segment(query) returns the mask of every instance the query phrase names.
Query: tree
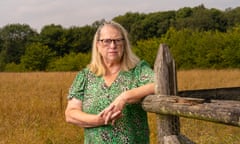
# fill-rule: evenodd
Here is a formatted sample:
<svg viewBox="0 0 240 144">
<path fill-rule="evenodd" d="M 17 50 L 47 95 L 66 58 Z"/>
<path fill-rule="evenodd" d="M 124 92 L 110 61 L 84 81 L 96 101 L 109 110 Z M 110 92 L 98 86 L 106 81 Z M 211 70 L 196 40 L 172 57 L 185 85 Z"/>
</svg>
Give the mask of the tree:
<svg viewBox="0 0 240 144">
<path fill-rule="evenodd" d="M 156 57 L 157 52 L 159 48 L 160 42 L 160 38 L 153 38 L 146 40 L 142 40 L 138 41 L 136 45 L 132 47 L 134 48 L 133 49 L 136 54 L 136 55 L 140 57 L 140 59 L 142 59 L 146 61 L 147 61 L 153 68 Z"/>
<path fill-rule="evenodd" d="M 69 30 L 68 28 L 66 36 L 67 42 L 67 46 L 70 52 L 76 52 L 74 53 L 83 52 L 87 53 L 86 52 L 90 51 L 91 47 L 92 47 L 92 43 L 93 37 L 95 33 L 96 29 L 93 27 L 89 26 L 85 26 L 83 27 L 71 27 Z"/>
<path fill-rule="evenodd" d="M 240 68 L 240 36 L 240 25 L 229 30 L 225 35 L 226 35 L 225 38 L 226 44 L 224 46 L 224 50 L 222 52 L 223 61 L 222 64 L 224 67 L 239 68 Z"/>
<path fill-rule="evenodd" d="M 231 28 L 232 27 L 240 24 L 240 7 L 236 7 L 235 9 L 227 9 L 224 14 L 226 19 L 227 19 L 228 27 L 229 28 Z"/>
<path fill-rule="evenodd" d="M 106 21 L 105 19 L 100 19 L 102 20 L 98 20 L 92 23 L 91 27 L 95 29 L 96 29 Z"/>
<path fill-rule="evenodd" d="M 6 57 L 6 50 L 2 50 L 1 52 L 0 50 L 0 71 L 4 71 L 6 63 L 5 61 Z"/>
<path fill-rule="evenodd" d="M 25 68 L 26 69 L 32 71 L 43 71 L 45 70 L 49 63 L 55 55 L 55 52 L 51 51 L 49 47 L 40 43 L 33 43 L 28 46 L 27 46 L 25 54 L 21 58 L 21 62 Z"/>
<path fill-rule="evenodd" d="M 124 15 L 115 17 L 114 19 L 113 17 L 113 20 L 119 23 L 130 33 L 132 30 L 132 26 L 134 23 L 138 23 L 138 22 L 143 20 L 146 16 L 146 14 L 144 14 L 136 13 L 128 12 Z"/>
<path fill-rule="evenodd" d="M 37 35 L 38 36 L 37 32 L 30 28 L 30 26 L 25 24 L 11 24 L 5 26 L 1 29 L 0 30 L 0 43 L 1 41 L 0 48 L 1 51 L 0 51 L 2 58 L 2 62 L 5 63 L 11 63 L 13 62 L 19 65 L 21 56 L 23 55 L 25 51 L 26 45 L 36 40 Z"/>
<path fill-rule="evenodd" d="M 176 13 L 176 19 L 186 18 L 191 16 L 193 12 L 191 8 L 189 7 L 183 7 L 185 8 L 180 8 Z"/>
<path fill-rule="evenodd" d="M 173 21 L 175 17 L 175 11 L 169 11 L 165 12 L 162 12 L 152 13 L 146 16 L 143 20 L 133 24 L 132 29 L 130 32 L 130 34 L 132 37 L 133 43 L 134 43 L 139 40 L 145 40 L 151 38 L 157 37 L 161 37 L 162 34 L 165 34 Z"/>
<path fill-rule="evenodd" d="M 220 31 L 225 32 L 227 27 L 227 20 L 222 11 L 213 8 L 211 9 L 206 9 L 203 4 L 193 8 L 187 8 L 187 7 L 180 9 L 176 12 L 176 20 L 174 25 L 176 29 L 180 30 L 184 28 L 189 28 L 195 30 L 197 30 L 195 29 L 205 31 L 212 30 L 216 30 Z"/>
<path fill-rule="evenodd" d="M 51 50 L 56 52 L 57 56 L 64 56 L 64 54 L 69 53 L 69 50 L 67 46 L 67 38 L 65 36 L 66 30 L 62 28 L 62 26 L 61 25 L 57 25 L 51 24 L 52 25 L 47 25 L 43 27 L 40 33 L 40 42 L 43 44 L 48 46 Z"/>
<path fill-rule="evenodd" d="M 90 53 L 75 53 L 71 52 L 70 54 L 65 55 L 65 56 L 55 60 L 51 61 L 51 62 L 48 67 L 48 70 L 51 71 L 78 71 L 86 67 L 86 66 L 90 61 L 90 57 L 91 57 Z"/>
</svg>

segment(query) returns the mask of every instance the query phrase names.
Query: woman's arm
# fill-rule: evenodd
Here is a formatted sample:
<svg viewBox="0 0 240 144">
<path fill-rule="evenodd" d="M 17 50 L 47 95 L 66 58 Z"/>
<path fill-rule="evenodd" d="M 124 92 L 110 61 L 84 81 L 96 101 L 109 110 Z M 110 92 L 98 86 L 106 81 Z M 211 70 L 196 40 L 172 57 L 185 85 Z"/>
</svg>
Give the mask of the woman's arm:
<svg viewBox="0 0 240 144">
<path fill-rule="evenodd" d="M 154 91 L 155 87 L 154 89 L 155 84 L 154 83 L 151 83 L 144 85 L 124 92 L 118 97 L 121 99 L 123 99 L 124 102 L 125 100 L 125 104 L 129 104 L 136 103 L 140 101 L 141 101 L 141 99 L 148 95 L 153 94 L 154 94 Z"/>
<path fill-rule="evenodd" d="M 71 123 L 81 127 L 95 127 L 99 126 L 104 125 L 104 119 L 99 113 L 98 115 L 88 114 L 82 111 L 82 102 L 79 100 L 75 98 L 72 98 L 72 99 L 68 101 L 67 107 L 65 111 L 66 122 Z"/>
<path fill-rule="evenodd" d="M 154 83 L 151 83 L 135 88 L 132 89 L 124 92 L 119 95 L 113 102 L 114 103 L 110 104 L 115 106 L 115 110 L 117 108 L 119 108 L 121 111 L 122 109 L 126 104 L 130 104 L 139 102 L 140 101 L 146 96 L 154 93 L 154 88 L 155 84 Z"/>
<path fill-rule="evenodd" d="M 126 91 L 122 93 L 111 103 L 109 107 L 102 111 L 104 117 L 106 117 L 105 119 L 105 123 L 109 123 L 110 120 L 114 122 L 119 117 L 113 118 L 112 118 L 111 114 L 116 112 L 119 111 L 121 112 L 125 105 L 128 104 L 136 103 L 140 101 L 146 96 L 154 93 L 155 87 L 154 89 L 155 85 L 154 83 L 150 83 L 145 85 Z M 114 106 L 114 110 L 113 108 Z"/>
</svg>

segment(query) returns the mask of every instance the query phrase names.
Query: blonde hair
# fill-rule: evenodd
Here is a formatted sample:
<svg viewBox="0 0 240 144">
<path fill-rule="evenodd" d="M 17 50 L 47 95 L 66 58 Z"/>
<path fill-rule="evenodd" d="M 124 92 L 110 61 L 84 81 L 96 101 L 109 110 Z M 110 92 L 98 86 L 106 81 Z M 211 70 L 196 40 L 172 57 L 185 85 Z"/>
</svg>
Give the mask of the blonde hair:
<svg viewBox="0 0 240 144">
<path fill-rule="evenodd" d="M 115 28 L 120 31 L 122 35 L 124 40 L 123 55 L 120 62 L 121 62 L 121 70 L 126 71 L 127 71 L 135 67 L 139 61 L 139 58 L 135 55 L 131 49 L 130 43 L 128 38 L 128 34 L 126 30 L 119 24 L 113 21 L 109 21 L 111 22 L 105 22 L 101 25 L 98 28 L 94 36 L 93 43 L 92 52 L 92 56 L 90 64 L 88 66 L 89 70 L 94 73 L 98 76 L 104 75 L 106 73 L 105 66 L 104 66 L 102 58 L 97 48 L 97 41 L 99 40 L 100 36 L 101 30 L 104 26 L 109 25 Z"/>
</svg>

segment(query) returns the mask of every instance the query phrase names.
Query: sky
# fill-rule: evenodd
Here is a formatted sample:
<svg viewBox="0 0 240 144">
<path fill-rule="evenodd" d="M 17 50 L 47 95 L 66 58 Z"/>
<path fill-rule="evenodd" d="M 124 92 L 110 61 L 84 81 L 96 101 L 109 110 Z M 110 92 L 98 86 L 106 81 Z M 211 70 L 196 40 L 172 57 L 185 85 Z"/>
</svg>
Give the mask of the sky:
<svg viewBox="0 0 240 144">
<path fill-rule="evenodd" d="M 58 24 L 66 28 L 73 26 L 81 26 L 90 25 L 95 21 L 103 19 L 108 20 L 112 20 L 115 16 L 123 15 L 128 12 L 134 12 L 145 13 L 165 11 L 172 10 L 177 10 L 184 7 L 189 7 L 193 8 L 202 4 L 207 8 L 215 8 L 220 10 L 224 10 L 228 8 L 235 8 L 240 6 L 240 0 L 117 0 L 54 0 L 0 0 L 0 28 L 1 28 L 8 24 L 28 24 L 32 28 L 38 31 L 40 31 L 43 26 L 51 24 Z"/>
</svg>

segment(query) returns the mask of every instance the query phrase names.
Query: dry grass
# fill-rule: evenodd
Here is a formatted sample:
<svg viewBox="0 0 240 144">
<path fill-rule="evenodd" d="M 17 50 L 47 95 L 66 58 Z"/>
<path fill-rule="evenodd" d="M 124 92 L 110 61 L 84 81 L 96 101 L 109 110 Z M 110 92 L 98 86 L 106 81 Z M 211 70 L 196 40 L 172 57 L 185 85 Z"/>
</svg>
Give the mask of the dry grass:
<svg viewBox="0 0 240 144">
<path fill-rule="evenodd" d="M 189 119 L 185 118 L 180 118 L 181 128 L 181 133 L 183 134 L 198 144 L 239 144 L 240 140 L 240 128 L 238 127 L 229 126 L 198 120 Z M 240 87 L 240 70 L 190 70 L 186 71 L 179 71 L 177 75 L 178 83 L 178 91 L 184 90 L 203 89 L 213 88 L 230 87 Z M 156 144 L 156 139 L 155 123 L 156 119 L 155 118 L 155 114 L 150 114 L 150 126 L 152 130 L 151 136 L 152 142 L 150 143 Z"/>
<path fill-rule="evenodd" d="M 0 73 L 0 144 L 76 144 L 83 143 L 82 129 L 66 123 L 64 119 L 64 111 L 66 104 L 66 96 L 68 92 L 68 89 L 74 79 L 76 72 L 55 72 L 49 73 L 37 72 L 35 73 Z M 181 118 L 181 132 L 198 144 L 237 144 L 240 140 L 240 128 L 196 120 Z M 240 70 L 192 70 L 188 71 L 178 71 L 178 82 L 179 90 L 224 87 L 229 87 L 240 86 Z M 151 130 L 151 143 L 156 143 L 155 118 L 154 114 L 149 114 L 149 122 Z"/>
<path fill-rule="evenodd" d="M 0 90 L 1 88 L 0 101 L 1 104 L 0 109 L 1 114 L 0 117 L 0 144 L 47 144 L 58 143 L 56 144 L 77 143 L 76 139 L 81 142 L 81 137 L 79 137 L 79 133 L 81 133 L 81 129 L 78 129 L 64 122 L 64 108 L 66 104 L 66 95 L 69 87 L 75 75 L 74 73 L 0 73 Z"/>
</svg>

